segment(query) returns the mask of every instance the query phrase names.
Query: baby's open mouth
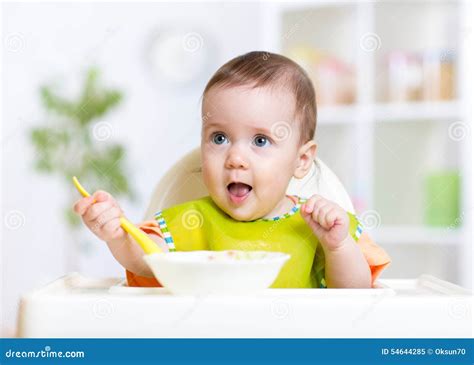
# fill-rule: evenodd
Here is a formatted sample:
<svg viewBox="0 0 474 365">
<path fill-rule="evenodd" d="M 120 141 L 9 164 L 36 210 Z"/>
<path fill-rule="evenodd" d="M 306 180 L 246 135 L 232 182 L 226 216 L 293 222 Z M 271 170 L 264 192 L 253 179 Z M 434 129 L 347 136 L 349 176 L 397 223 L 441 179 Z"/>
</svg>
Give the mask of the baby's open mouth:
<svg viewBox="0 0 474 365">
<path fill-rule="evenodd" d="M 235 203 L 239 203 L 243 201 L 249 194 L 253 187 L 249 185 L 244 183 L 238 182 L 233 182 L 227 185 L 227 187 L 231 200 Z"/>
</svg>

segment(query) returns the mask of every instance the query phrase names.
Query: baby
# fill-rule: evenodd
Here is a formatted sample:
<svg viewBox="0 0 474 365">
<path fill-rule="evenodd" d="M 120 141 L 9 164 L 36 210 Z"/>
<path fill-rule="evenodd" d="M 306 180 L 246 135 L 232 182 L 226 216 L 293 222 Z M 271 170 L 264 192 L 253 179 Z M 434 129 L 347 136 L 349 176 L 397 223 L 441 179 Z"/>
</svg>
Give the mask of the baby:
<svg viewBox="0 0 474 365">
<path fill-rule="evenodd" d="M 265 52 L 251 52 L 228 61 L 212 77 L 203 91 L 201 147 L 202 174 L 209 196 L 162 210 L 155 215 L 155 220 L 144 222 L 140 226 L 164 251 L 215 250 L 234 249 L 280 251 L 291 255 L 272 287 L 292 287 L 371 288 L 381 271 L 390 263 L 390 259 L 383 249 L 374 244 L 361 227 L 356 217 L 322 196 L 314 195 L 307 198 L 285 195 L 292 176 L 301 180 L 310 170 L 316 155 L 317 146 L 314 141 L 316 125 L 316 100 L 313 85 L 304 70 L 294 62 L 283 56 Z M 80 199 L 74 206 L 75 212 L 82 216 L 84 223 L 101 239 L 106 242 L 113 255 L 127 271 L 128 284 L 132 286 L 160 286 L 143 259 L 143 251 L 120 226 L 119 217 L 124 214 L 117 202 L 108 192 L 98 191 L 90 197 Z M 186 225 L 186 215 L 190 212 L 200 220 L 198 225 Z"/>
</svg>

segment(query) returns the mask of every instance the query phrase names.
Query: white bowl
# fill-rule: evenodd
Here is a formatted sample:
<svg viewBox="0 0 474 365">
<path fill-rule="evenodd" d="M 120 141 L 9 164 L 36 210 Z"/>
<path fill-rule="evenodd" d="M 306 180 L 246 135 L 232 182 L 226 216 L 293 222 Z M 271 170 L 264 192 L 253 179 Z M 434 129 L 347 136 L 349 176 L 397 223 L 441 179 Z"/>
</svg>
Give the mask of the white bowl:
<svg viewBox="0 0 474 365">
<path fill-rule="evenodd" d="M 150 254 L 143 257 L 155 276 L 163 286 L 175 294 L 196 295 L 204 294 L 223 293 L 235 294 L 261 290 L 270 287 L 277 277 L 285 262 L 289 259 L 290 255 L 278 252 L 225 250 L 227 251 L 186 251 Z"/>
</svg>

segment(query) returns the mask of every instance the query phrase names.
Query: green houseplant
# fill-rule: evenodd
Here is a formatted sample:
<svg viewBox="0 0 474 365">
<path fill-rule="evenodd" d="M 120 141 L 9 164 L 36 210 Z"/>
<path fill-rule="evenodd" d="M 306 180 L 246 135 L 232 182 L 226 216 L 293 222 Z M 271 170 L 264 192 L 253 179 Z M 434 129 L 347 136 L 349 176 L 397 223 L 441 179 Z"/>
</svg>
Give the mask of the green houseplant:
<svg viewBox="0 0 474 365">
<path fill-rule="evenodd" d="M 114 129 L 111 124 L 100 119 L 117 106 L 122 100 L 122 93 L 118 90 L 106 88 L 100 85 L 99 71 L 95 68 L 89 68 L 86 73 L 81 92 L 75 100 L 67 99 L 57 94 L 51 86 L 43 86 L 40 90 L 41 100 L 46 112 L 47 120 L 46 125 L 33 128 L 30 132 L 30 138 L 35 150 L 34 165 L 36 170 L 40 172 L 53 175 L 63 180 L 66 188 L 70 192 L 64 211 L 64 215 L 69 227 L 77 230 L 82 220 L 72 210 L 73 202 L 80 198 L 72 185 L 72 176 L 77 175 L 84 184 L 92 189 L 98 188 L 109 191 L 115 196 L 124 196 L 133 199 L 134 195 L 132 189 L 127 180 L 124 164 L 126 151 L 123 145 L 109 141 Z"/>
</svg>

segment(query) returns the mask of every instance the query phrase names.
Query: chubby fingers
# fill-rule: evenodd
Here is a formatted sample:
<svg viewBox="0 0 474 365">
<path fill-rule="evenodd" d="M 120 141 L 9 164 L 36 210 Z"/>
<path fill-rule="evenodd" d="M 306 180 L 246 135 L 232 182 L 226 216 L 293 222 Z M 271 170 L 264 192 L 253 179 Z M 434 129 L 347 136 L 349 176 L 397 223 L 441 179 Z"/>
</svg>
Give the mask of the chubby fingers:
<svg viewBox="0 0 474 365">
<path fill-rule="evenodd" d="M 112 196 L 112 195 L 105 191 L 99 190 L 92 195 L 92 196 L 96 202 L 103 202 L 109 200 L 114 200 Z"/>
<path fill-rule="evenodd" d="M 93 222 L 100 221 L 101 223 L 105 223 L 111 219 L 111 218 L 118 217 L 122 214 L 121 209 L 111 201 L 107 201 L 102 203 L 96 203 L 88 209 L 86 213 L 83 217 L 86 222 Z"/>
<path fill-rule="evenodd" d="M 302 213 L 306 215 L 312 214 L 316 206 L 316 204 L 318 201 L 325 200 L 319 195 L 313 195 L 304 203 L 301 209 L 302 209 Z"/>
<path fill-rule="evenodd" d="M 322 221 L 321 225 L 325 228 L 328 229 L 332 228 L 336 223 L 336 222 L 340 215 L 341 210 L 337 207 L 331 204 L 330 204 L 326 206 L 327 208 L 325 209 L 324 216 L 320 218 Z"/>
<path fill-rule="evenodd" d="M 318 195 L 313 195 L 302 207 L 303 217 L 310 218 L 326 230 L 332 228 L 338 216 L 338 210 L 337 206 L 333 203 L 325 199 Z"/>
<path fill-rule="evenodd" d="M 80 199 L 75 203 L 73 208 L 76 213 L 82 216 L 83 216 L 90 206 L 94 204 L 94 198 L 90 197 L 85 197 Z"/>
<path fill-rule="evenodd" d="M 102 191 L 97 191 L 93 196 L 96 202 L 93 206 L 90 207 L 84 216 L 85 221 L 94 221 L 99 220 L 104 223 L 104 222 L 108 222 L 111 218 L 118 217 L 123 214 L 123 212 L 117 202 L 109 193 Z"/>
<path fill-rule="evenodd" d="M 101 230 L 103 235 L 111 239 L 116 239 L 123 236 L 123 230 L 121 227 L 120 218 L 116 217 L 113 217 L 113 218 L 101 225 L 97 224 L 96 229 Z"/>
<path fill-rule="evenodd" d="M 99 190 L 95 192 L 92 196 L 86 197 L 80 199 L 74 204 L 73 208 L 76 213 L 82 216 L 86 220 L 92 220 L 96 219 L 98 215 L 106 209 L 106 207 L 115 206 L 119 207 L 115 200 L 110 194 L 104 191 Z"/>
</svg>

